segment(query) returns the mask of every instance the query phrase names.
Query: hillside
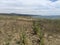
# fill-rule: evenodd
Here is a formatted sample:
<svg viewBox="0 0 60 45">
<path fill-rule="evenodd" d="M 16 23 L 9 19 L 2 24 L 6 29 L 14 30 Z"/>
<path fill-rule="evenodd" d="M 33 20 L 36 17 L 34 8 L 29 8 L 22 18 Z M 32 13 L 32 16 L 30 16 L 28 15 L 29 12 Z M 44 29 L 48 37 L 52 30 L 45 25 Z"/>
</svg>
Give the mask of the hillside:
<svg viewBox="0 0 60 45">
<path fill-rule="evenodd" d="M 52 19 L 48 20 L 50 19 L 41 21 L 41 23 L 39 23 L 43 26 L 41 26 L 44 34 L 44 39 L 45 45 L 60 45 L 60 20 L 58 19 L 59 20 L 54 19 L 56 20 L 50 20 Z"/>
<path fill-rule="evenodd" d="M 6 16 L 8 15 L 4 16 L 0 15 L 0 45 L 60 45 L 60 20 L 55 19 L 57 20 L 45 19 L 36 19 L 32 18 L 29 16 Z"/>
<path fill-rule="evenodd" d="M 34 28 L 33 24 L 33 20 L 34 21 L 36 20 L 30 19 L 32 18 L 28 19 L 25 17 L 26 18 L 22 17 L 15 18 L 15 15 L 14 17 L 8 16 L 0 16 L 1 17 L 0 20 L 0 45 L 40 45 L 40 40 L 39 35 L 35 34 L 34 33 L 33 26 Z"/>
</svg>

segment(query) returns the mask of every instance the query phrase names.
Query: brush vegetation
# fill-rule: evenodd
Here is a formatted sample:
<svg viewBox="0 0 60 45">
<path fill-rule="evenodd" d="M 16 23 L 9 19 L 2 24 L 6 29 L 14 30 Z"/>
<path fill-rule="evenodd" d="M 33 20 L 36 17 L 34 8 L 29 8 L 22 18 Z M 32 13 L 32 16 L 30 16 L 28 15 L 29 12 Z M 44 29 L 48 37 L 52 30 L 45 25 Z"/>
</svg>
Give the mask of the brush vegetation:
<svg viewBox="0 0 60 45">
<path fill-rule="evenodd" d="M 44 37 L 44 36 L 45 33 L 50 34 L 60 34 L 60 20 L 56 20 L 55 18 L 55 20 L 45 19 L 36 19 L 29 17 L 25 16 L 27 17 L 23 16 L 0 16 L 0 45 L 45 45 L 50 42 L 45 43 L 45 39 L 48 40 L 45 38 Z M 49 43 L 49 45 L 50 45 L 50 44 Z"/>
</svg>

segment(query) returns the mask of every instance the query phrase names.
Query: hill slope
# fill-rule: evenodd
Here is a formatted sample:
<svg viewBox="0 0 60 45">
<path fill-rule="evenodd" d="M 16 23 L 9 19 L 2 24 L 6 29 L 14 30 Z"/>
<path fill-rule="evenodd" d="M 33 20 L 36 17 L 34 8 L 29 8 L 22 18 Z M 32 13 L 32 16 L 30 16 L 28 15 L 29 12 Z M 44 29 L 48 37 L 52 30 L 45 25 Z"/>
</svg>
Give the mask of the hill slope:
<svg viewBox="0 0 60 45">
<path fill-rule="evenodd" d="M 0 45 L 60 45 L 60 20 L 56 20 L 46 19 L 34 19 L 28 16 L 29 17 L 25 16 L 27 17 L 23 16 L 0 16 Z"/>
</svg>

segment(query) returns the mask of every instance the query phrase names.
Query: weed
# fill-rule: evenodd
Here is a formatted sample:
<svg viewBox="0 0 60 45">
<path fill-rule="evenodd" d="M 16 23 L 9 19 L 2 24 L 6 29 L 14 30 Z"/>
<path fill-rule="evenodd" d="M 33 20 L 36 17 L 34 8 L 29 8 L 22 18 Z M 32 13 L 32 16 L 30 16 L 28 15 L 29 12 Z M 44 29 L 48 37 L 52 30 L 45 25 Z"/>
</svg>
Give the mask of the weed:
<svg viewBox="0 0 60 45">
<path fill-rule="evenodd" d="M 6 45 L 9 45 L 9 43 L 6 43 Z"/>
<path fill-rule="evenodd" d="M 43 34 L 39 24 L 41 23 L 34 21 L 33 24 L 33 29 L 36 35 L 37 34 L 39 36 L 40 40 L 39 43 L 40 41 L 40 45 L 43 45 Z"/>
</svg>

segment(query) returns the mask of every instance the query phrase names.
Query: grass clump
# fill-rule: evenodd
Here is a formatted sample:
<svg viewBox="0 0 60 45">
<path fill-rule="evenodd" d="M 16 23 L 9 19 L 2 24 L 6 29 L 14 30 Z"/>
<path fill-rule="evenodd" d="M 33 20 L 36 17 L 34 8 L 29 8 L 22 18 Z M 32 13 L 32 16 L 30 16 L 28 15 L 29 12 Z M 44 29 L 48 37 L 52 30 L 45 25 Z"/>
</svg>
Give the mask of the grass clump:
<svg viewBox="0 0 60 45">
<path fill-rule="evenodd" d="M 39 45 L 44 45 L 43 40 L 44 42 L 43 38 L 43 34 L 42 31 L 40 27 L 40 22 L 38 21 L 36 22 L 35 20 L 33 23 L 33 30 L 35 35 L 36 33 L 39 37 L 40 40 L 39 43 L 40 41 Z"/>
<path fill-rule="evenodd" d="M 4 44 L 7 45 L 9 45 L 9 43 Z"/>
</svg>

